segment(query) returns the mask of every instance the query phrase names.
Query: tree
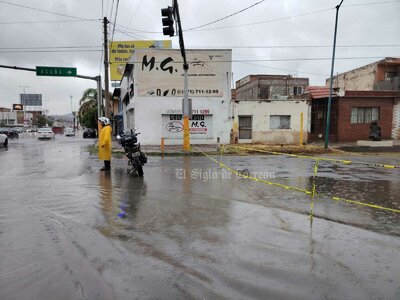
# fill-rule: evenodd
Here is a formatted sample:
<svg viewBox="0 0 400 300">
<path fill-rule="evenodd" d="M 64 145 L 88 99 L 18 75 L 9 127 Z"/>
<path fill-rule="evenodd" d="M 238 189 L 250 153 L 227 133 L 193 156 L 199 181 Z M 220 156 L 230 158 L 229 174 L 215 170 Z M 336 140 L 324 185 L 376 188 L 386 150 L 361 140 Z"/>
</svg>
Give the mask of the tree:
<svg viewBox="0 0 400 300">
<path fill-rule="evenodd" d="M 79 118 L 80 122 L 84 127 L 95 128 L 97 127 L 97 89 L 89 88 L 84 91 L 84 92 L 81 99 L 80 100 L 80 107 L 78 113 Z"/>
<path fill-rule="evenodd" d="M 97 110 L 97 89 L 89 88 L 84 91 L 84 92 L 80 101 L 80 107 L 78 113 L 79 118 L 80 122 L 84 127 L 93 128 L 97 128 L 97 121 L 98 117 Z M 104 101 L 105 92 L 103 89 L 102 94 L 102 98 Z M 112 94 L 110 92 L 110 99 Z"/>
<path fill-rule="evenodd" d="M 80 122 L 84 127 L 89 128 L 97 128 L 97 107 L 92 107 L 94 108 L 91 108 L 83 114 L 81 118 L 80 117 Z"/>
<path fill-rule="evenodd" d="M 38 115 L 37 118 L 37 123 L 38 127 L 43 127 L 47 125 L 51 128 L 54 123 L 55 122 L 51 119 L 50 119 L 45 115 Z"/>
</svg>

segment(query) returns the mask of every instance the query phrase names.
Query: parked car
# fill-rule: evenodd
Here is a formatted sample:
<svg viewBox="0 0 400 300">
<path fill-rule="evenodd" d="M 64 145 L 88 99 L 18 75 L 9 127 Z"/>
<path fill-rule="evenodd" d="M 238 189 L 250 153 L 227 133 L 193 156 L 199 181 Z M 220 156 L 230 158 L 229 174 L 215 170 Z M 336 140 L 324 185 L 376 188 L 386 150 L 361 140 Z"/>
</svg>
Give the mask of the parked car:
<svg viewBox="0 0 400 300">
<path fill-rule="evenodd" d="M 65 128 L 64 131 L 64 135 L 67 136 L 75 136 L 75 132 L 73 128 Z"/>
<path fill-rule="evenodd" d="M 0 133 L 0 145 L 5 146 L 3 147 L 7 147 L 8 145 L 8 137 L 4 134 Z"/>
<path fill-rule="evenodd" d="M 43 128 L 39 128 L 37 134 L 38 139 L 53 139 L 55 138 L 55 134 L 54 133 L 50 127 L 41 127 Z"/>
<path fill-rule="evenodd" d="M 95 138 L 97 137 L 96 130 L 91 128 L 86 128 L 85 130 L 84 128 L 83 134 L 83 138 Z"/>
<path fill-rule="evenodd" d="M 9 139 L 12 139 L 19 138 L 19 136 L 18 132 L 14 131 L 12 128 L 4 127 L 2 128 L 0 128 L 0 132 L 1 134 L 5 134 Z"/>
</svg>

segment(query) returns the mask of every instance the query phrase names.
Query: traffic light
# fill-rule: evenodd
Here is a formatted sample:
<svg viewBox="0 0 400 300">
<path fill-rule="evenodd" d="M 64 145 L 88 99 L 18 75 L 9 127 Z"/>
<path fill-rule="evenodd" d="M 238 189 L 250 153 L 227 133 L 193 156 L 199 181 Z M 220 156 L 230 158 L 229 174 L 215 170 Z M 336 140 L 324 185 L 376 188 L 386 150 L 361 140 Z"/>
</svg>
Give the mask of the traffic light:
<svg viewBox="0 0 400 300">
<path fill-rule="evenodd" d="M 163 29 L 163 34 L 165 35 L 174 36 L 175 31 L 174 26 L 174 16 L 173 7 L 168 6 L 168 8 L 161 9 Z"/>
</svg>

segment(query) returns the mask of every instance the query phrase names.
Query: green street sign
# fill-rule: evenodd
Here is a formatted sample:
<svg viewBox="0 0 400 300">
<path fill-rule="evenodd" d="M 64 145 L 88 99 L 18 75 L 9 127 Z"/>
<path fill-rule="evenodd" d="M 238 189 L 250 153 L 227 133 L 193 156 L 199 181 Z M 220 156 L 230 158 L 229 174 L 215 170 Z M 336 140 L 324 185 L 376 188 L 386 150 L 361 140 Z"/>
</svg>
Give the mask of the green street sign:
<svg viewBox="0 0 400 300">
<path fill-rule="evenodd" d="M 70 77 L 75 77 L 77 74 L 77 70 L 76 68 L 62 67 L 56 67 L 40 66 L 36 66 L 36 75 L 39 76 L 51 76 Z"/>
</svg>

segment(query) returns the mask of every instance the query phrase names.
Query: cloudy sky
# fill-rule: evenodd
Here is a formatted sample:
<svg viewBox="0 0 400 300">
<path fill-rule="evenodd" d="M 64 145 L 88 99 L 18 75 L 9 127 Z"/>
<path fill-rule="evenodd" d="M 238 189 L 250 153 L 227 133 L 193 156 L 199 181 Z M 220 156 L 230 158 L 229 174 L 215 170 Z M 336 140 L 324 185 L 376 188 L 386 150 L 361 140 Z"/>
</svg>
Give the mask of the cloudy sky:
<svg viewBox="0 0 400 300">
<path fill-rule="evenodd" d="M 336 7 L 341 0 L 253 0 L 249 1 L 231 0 L 180 0 L 179 5 L 186 48 L 191 49 L 201 48 L 232 49 L 233 53 L 232 69 L 234 82 L 250 74 L 291 74 L 295 76 L 310 78 L 310 85 L 324 85 L 330 73 Z M 103 62 L 103 29 L 102 20 L 105 15 L 109 20 L 109 40 L 163 40 L 160 9 L 172 4 L 170 0 L 0 0 L 0 65 L 34 68 L 38 66 L 53 66 L 76 67 L 79 75 L 96 76 L 104 73 Z M 400 57 L 400 0 L 344 0 L 339 15 L 335 72 L 342 72 L 388 57 Z M 51 114 L 63 114 L 71 111 L 71 95 L 73 110 L 77 110 L 80 97 L 85 89 L 96 86 L 95 81 L 73 78 L 38 77 L 32 72 L 0 68 L 0 107 L 11 107 L 13 103 L 18 103 L 21 92 L 43 94 L 44 104 Z M 173 48 L 179 48 L 178 37 L 172 37 Z"/>
</svg>

